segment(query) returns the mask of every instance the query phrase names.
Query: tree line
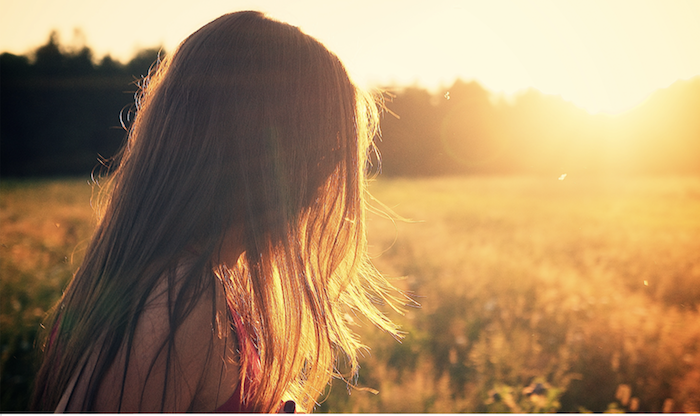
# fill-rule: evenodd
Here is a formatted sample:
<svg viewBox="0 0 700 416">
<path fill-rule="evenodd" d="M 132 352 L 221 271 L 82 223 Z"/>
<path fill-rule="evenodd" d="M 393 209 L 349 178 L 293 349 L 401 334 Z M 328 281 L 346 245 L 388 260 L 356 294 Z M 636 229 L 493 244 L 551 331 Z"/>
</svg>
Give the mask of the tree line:
<svg viewBox="0 0 700 416">
<path fill-rule="evenodd" d="M 549 96 L 530 89 L 509 100 L 495 96 L 477 83 L 458 80 L 448 88 L 434 92 L 418 87 L 384 88 L 381 136 L 377 141 L 383 174 L 410 176 L 457 174 L 672 174 L 700 174 L 700 76 L 656 92 L 641 106 L 620 116 L 592 115 L 557 96 Z M 88 47 L 68 49 L 61 45 L 53 32 L 46 43 L 29 56 L 4 53 L 0 56 L 0 138 L 0 173 L 4 176 L 39 176 L 84 174 L 93 171 L 101 160 L 110 160 L 127 138 L 125 128 L 134 115 L 133 104 L 139 81 L 158 58 L 158 48 L 141 50 L 125 65 L 107 55 L 98 61 Z"/>
<path fill-rule="evenodd" d="M 392 112 L 385 112 L 381 125 L 383 135 L 379 145 L 383 158 L 383 170 L 390 175 L 499 174 L 545 174 L 549 175 L 574 174 L 602 175 L 619 174 L 700 174 L 700 76 L 687 81 L 679 81 L 668 88 L 656 92 L 637 108 L 617 116 L 601 114 L 593 115 L 556 96 L 544 95 L 533 89 L 524 92 L 509 100 L 495 96 L 477 83 L 458 80 L 450 87 L 434 93 L 415 87 L 398 90 L 386 105 Z"/>
<path fill-rule="evenodd" d="M 123 64 L 107 55 L 97 62 L 91 50 L 87 47 L 71 50 L 60 46 L 57 35 L 54 31 L 45 45 L 38 48 L 31 56 L 3 53 L 0 57 L 0 175 L 5 176 L 37 176 L 89 174 L 99 163 L 112 157 L 122 145 L 126 137 L 124 126 L 134 117 L 134 95 L 138 89 L 138 83 L 157 59 L 159 52 L 158 48 L 141 50 L 128 63 Z"/>
</svg>

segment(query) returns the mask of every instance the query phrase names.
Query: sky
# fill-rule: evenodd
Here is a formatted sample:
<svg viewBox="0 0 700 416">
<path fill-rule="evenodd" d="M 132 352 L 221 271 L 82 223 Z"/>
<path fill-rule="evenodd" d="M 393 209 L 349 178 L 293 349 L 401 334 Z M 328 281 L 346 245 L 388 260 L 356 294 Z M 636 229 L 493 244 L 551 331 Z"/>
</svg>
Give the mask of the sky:
<svg viewBox="0 0 700 416">
<path fill-rule="evenodd" d="M 618 113 L 629 110 L 640 104 L 655 90 L 700 75 L 700 0 L 586 0 L 582 1 L 544 0 L 519 1 L 513 0 L 358 0 L 346 1 L 324 0 L 207 0 L 193 1 L 171 0 L 145 1 L 59 0 L 0 0 L 0 51 L 23 55 L 46 43 L 51 30 L 57 30 L 62 44 L 80 44 L 81 38 L 75 34 L 76 27 L 82 31 L 83 41 L 99 58 L 107 54 L 124 62 L 129 60 L 139 48 L 159 46 L 170 52 L 190 33 L 224 13 L 240 10 L 260 10 L 272 17 L 294 25 L 318 39 L 341 58 L 356 83 L 363 87 L 415 85 L 433 90 L 449 87 L 457 77 L 466 81 L 475 80 L 493 92 L 509 97 L 531 87 L 548 94 L 559 95 L 592 113 Z"/>
</svg>

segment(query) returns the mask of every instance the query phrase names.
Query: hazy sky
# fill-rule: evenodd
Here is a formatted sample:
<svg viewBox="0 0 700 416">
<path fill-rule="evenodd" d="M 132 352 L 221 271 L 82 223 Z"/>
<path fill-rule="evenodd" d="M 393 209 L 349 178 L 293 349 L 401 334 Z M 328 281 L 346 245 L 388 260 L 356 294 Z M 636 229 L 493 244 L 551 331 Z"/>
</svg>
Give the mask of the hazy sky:
<svg viewBox="0 0 700 416">
<path fill-rule="evenodd" d="M 654 1 L 635 0 L 531 1 L 495 0 L 466 1 L 462 0 L 363 0 L 343 1 L 321 0 L 211 0 L 189 1 L 173 0 L 145 1 L 123 0 L 111 2 L 99 0 L 0 0 L 0 51 L 24 54 L 45 43 L 51 30 L 58 30 L 62 43 L 69 44 L 75 41 L 74 28 L 81 28 L 88 46 L 100 57 L 108 53 L 123 61 L 128 60 L 138 48 L 160 45 L 170 51 L 191 32 L 224 13 L 238 10 L 255 9 L 297 26 L 320 40 L 343 60 L 356 82 L 365 87 L 381 84 L 417 84 L 431 89 L 451 85 L 457 76 L 465 80 L 477 80 L 490 90 L 510 94 L 532 86 L 546 93 L 559 95 L 592 112 L 619 112 L 637 105 L 656 89 L 666 87 L 675 81 L 700 75 L 700 0 L 676 0 Z"/>
</svg>

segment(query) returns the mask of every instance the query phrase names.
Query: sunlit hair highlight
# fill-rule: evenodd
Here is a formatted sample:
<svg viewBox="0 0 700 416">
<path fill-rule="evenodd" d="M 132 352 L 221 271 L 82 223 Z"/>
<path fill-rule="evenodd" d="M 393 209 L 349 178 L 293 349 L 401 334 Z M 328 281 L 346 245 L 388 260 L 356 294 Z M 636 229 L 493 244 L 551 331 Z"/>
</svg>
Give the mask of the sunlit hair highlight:
<svg viewBox="0 0 700 416">
<path fill-rule="evenodd" d="M 228 302 L 239 316 L 259 353 L 263 377 L 244 399 L 259 411 L 275 411 L 281 400 L 295 399 L 300 410 L 310 411 L 332 377 L 341 377 L 335 366 L 339 354 L 346 356 L 353 372 L 357 370 L 357 354 L 364 347 L 345 319 L 346 314 L 363 314 L 372 323 L 396 336 L 398 328 L 379 310 L 378 304 L 397 305 L 396 291 L 372 265 L 367 254 L 365 222 L 368 153 L 377 130 L 376 103 L 352 84 L 341 62 L 321 44 L 293 26 L 275 21 L 253 11 L 222 15 L 193 34 L 159 65 L 142 90 L 137 114 L 105 201 L 105 210 L 82 263 L 47 327 L 56 329 L 55 341 L 46 343 L 45 358 L 39 374 L 34 408 L 53 410 L 82 357 L 101 349 L 83 409 L 90 411 L 102 378 L 121 348 L 131 349 L 134 329 L 150 293 L 164 277 L 174 292 L 169 299 L 171 330 L 173 334 L 201 296 L 222 282 Z M 233 231 L 240 233 L 245 252 L 234 266 L 216 262 L 224 241 Z M 198 254 L 184 278 L 176 281 L 176 268 L 187 250 Z M 228 320 L 222 304 L 212 314 L 212 325 Z M 245 370 L 251 357 L 241 354 L 239 365 Z M 169 355 L 168 366 L 176 366 L 176 353 Z M 174 345 L 174 335 L 165 342 L 166 350 Z"/>
</svg>

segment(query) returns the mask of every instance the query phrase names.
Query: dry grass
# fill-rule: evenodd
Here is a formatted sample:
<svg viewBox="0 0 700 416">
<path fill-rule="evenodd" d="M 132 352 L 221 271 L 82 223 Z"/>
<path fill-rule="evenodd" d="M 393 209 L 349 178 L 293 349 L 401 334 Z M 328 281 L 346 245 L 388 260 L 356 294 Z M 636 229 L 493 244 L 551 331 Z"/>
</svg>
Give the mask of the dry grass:
<svg viewBox="0 0 700 416">
<path fill-rule="evenodd" d="M 33 351 L 36 333 L 47 311 L 55 302 L 82 258 L 82 250 L 94 226 L 90 200 L 92 189 L 86 180 L 66 180 L 62 181 L 3 181 L 0 187 L 0 255 L 1 295 L 0 318 L 1 342 L 2 410 L 26 410 L 29 389 L 34 371 Z"/>
<path fill-rule="evenodd" d="M 409 334 L 401 344 L 367 326 L 361 329 L 372 350 L 362 361 L 359 384 L 379 390 L 379 395 L 354 390 L 349 397 L 339 381 L 320 410 L 367 412 L 416 412 L 597 410 L 700 411 L 700 211 L 700 177 L 639 179 L 503 177 L 470 177 L 425 179 L 382 179 L 372 185 L 371 192 L 401 215 L 417 221 L 394 224 L 375 215 L 369 217 L 370 239 L 378 268 L 391 276 L 404 277 L 396 283 L 414 294 L 422 306 L 397 317 Z M 31 377 L 31 349 L 38 324 L 76 268 L 94 223 L 89 203 L 92 190 L 85 179 L 41 182 L 3 182 L 0 188 L 0 271 L 2 275 L 2 410 L 23 410 Z"/>
<path fill-rule="evenodd" d="M 399 319 L 409 333 L 402 345 L 369 330 L 373 352 L 364 361 L 359 383 L 381 390 L 377 396 L 355 391 L 351 401 L 334 391 L 323 409 L 364 412 L 406 411 L 419 412 L 578 410 L 664 410 L 700 411 L 700 186 L 700 178 L 638 178 L 634 179 L 505 177 L 474 177 L 415 180 L 380 180 L 371 188 L 374 195 L 401 215 L 421 222 L 392 224 L 375 218 L 370 223 L 370 238 L 377 254 L 383 252 L 374 262 L 389 275 L 406 277 L 400 284 L 415 294 L 423 307 Z M 621 384 L 630 388 L 631 396 L 623 403 L 614 395 Z M 542 394 L 526 394 L 539 383 Z"/>
</svg>

